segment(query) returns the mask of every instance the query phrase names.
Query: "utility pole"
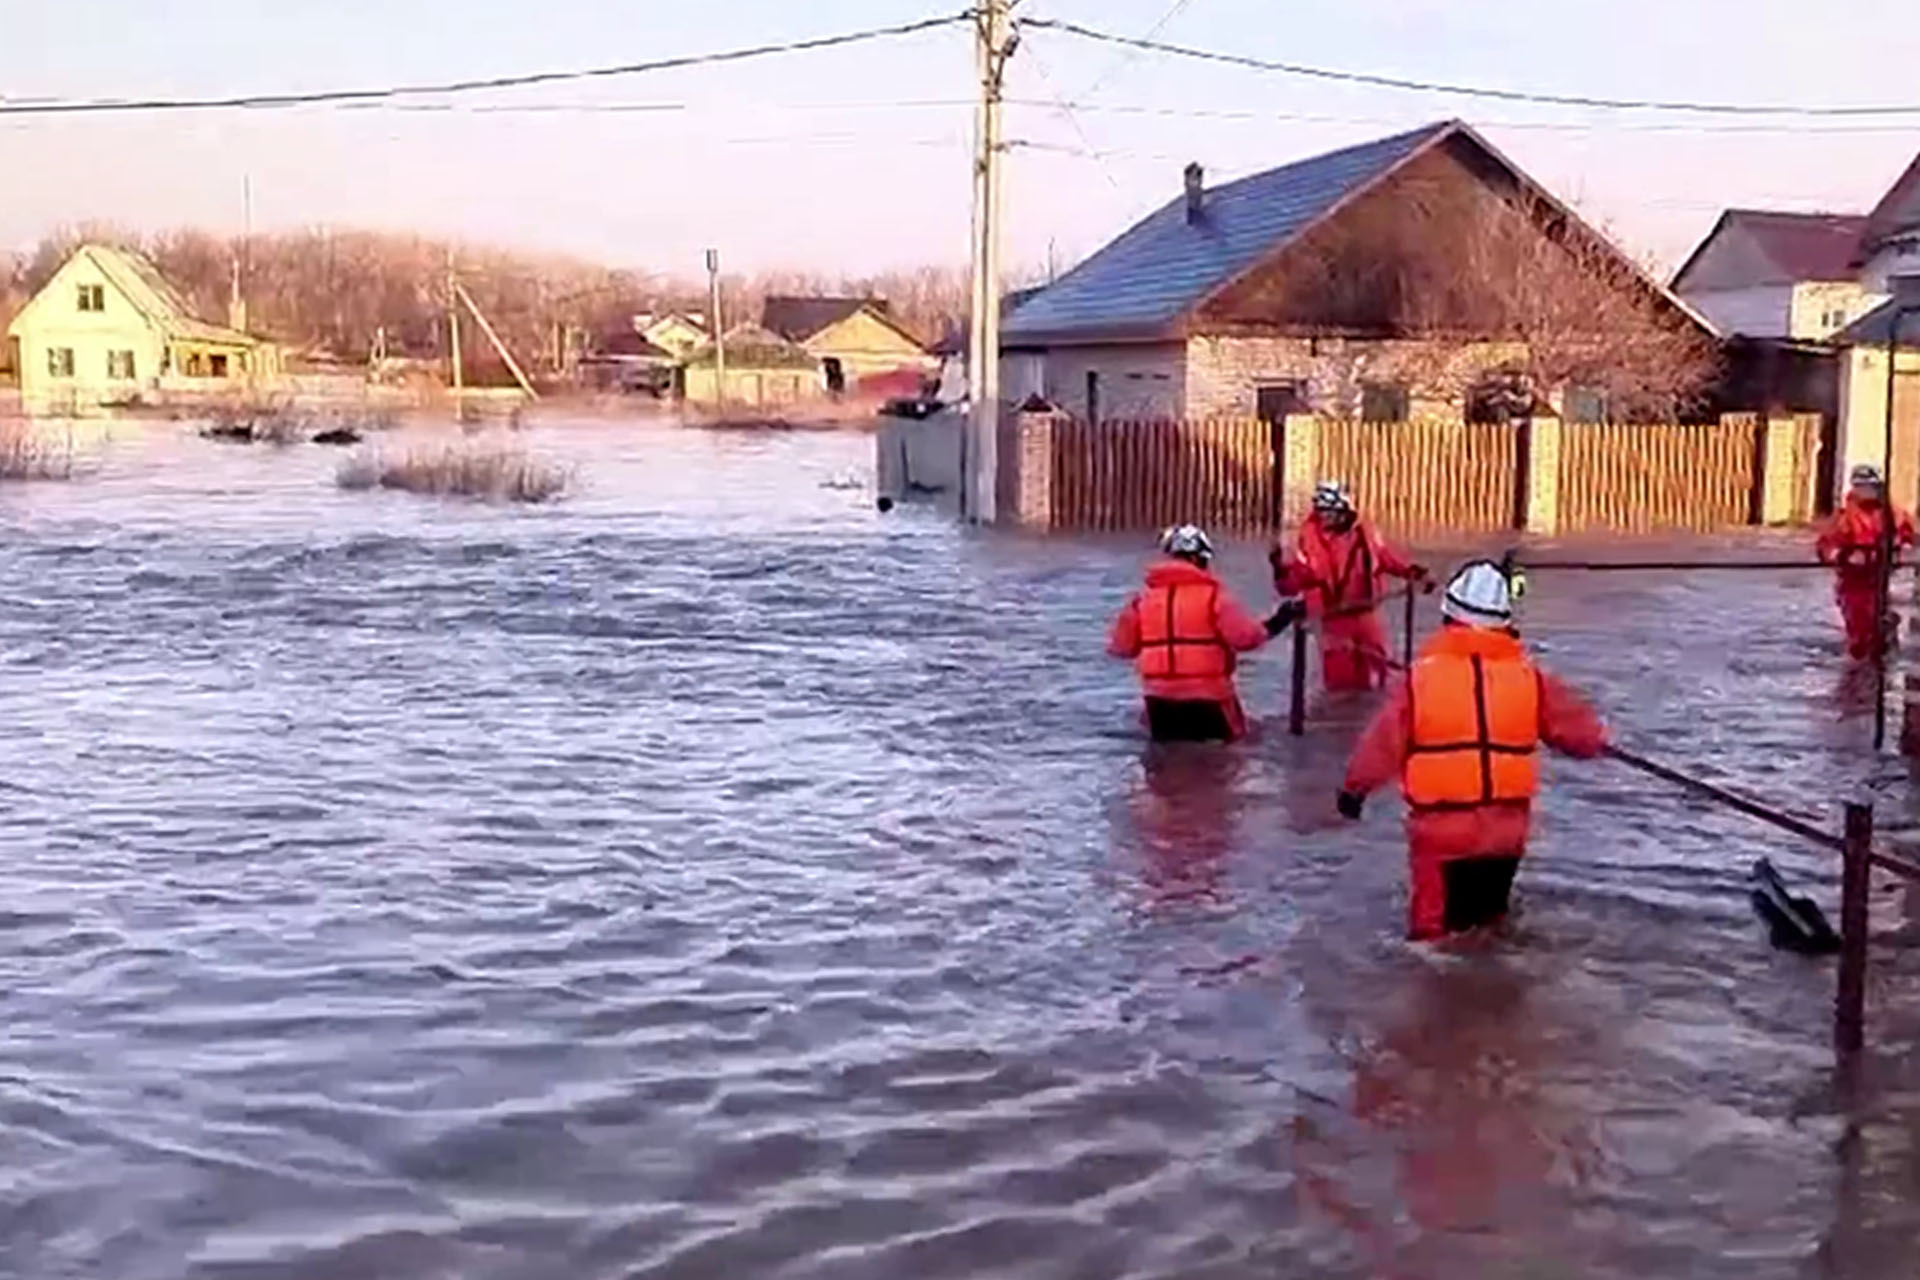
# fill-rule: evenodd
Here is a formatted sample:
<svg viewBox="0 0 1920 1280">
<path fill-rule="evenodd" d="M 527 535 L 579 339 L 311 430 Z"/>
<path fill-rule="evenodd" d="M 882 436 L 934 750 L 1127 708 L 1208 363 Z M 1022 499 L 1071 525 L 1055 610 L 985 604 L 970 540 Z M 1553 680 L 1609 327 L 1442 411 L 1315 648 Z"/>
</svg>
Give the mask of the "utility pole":
<svg viewBox="0 0 1920 1280">
<path fill-rule="evenodd" d="M 1005 69 L 1018 41 L 1010 19 L 1014 0 L 978 0 L 972 14 L 976 30 L 976 58 L 980 84 L 980 99 L 977 111 L 973 215 L 972 300 L 969 359 L 970 418 L 967 447 L 963 452 L 963 514 L 973 521 L 992 522 L 997 514 L 1000 317 L 1000 224 L 1002 212 L 1002 107 Z"/>
<path fill-rule="evenodd" d="M 719 274 L 719 255 L 717 249 L 708 249 L 705 254 L 710 286 L 710 321 L 715 353 L 715 404 L 723 406 L 726 400 L 724 328 L 721 313 L 721 290 Z"/>
<path fill-rule="evenodd" d="M 457 421 L 464 421 L 464 391 L 459 319 L 458 285 L 455 273 L 453 253 L 449 251 L 446 277 L 452 388 Z"/>
</svg>

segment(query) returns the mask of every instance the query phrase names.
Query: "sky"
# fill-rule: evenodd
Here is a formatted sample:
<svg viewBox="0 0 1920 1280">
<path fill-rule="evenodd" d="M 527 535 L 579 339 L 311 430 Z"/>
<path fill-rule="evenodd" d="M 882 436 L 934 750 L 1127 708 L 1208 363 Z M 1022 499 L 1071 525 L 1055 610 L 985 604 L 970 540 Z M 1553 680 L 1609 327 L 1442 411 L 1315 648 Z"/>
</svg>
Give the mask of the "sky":
<svg viewBox="0 0 1920 1280">
<path fill-rule="evenodd" d="M 24 248 L 55 227 L 94 219 L 151 231 L 183 225 L 240 230 L 248 186 L 256 231 L 323 225 L 421 231 L 692 278 L 712 245 L 732 271 L 790 268 L 836 275 L 966 261 L 973 73 L 969 31 L 959 25 L 914 36 L 740 63 L 408 102 L 406 109 L 337 107 L 80 117 L 0 117 L 0 247 Z M 1640 258 L 1674 266 L 1726 206 L 1865 211 L 1920 149 L 1920 111 L 1897 119 L 1784 120 L 1546 107 L 1346 85 L 1136 53 L 1037 28 L 1024 33 L 1009 78 L 1006 261 L 1024 274 L 1069 265 L 1178 193 L 1184 164 L 1199 161 L 1213 183 L 1440 118 L 1461 117 Z M 1265 59 L 1536 92 L 1751 103 L 1920 105 L 1920 29 L 1906 0 L 1484 0 L 1475 6 L 1429 0 L 1020 0 L 1017 13 Z M 389 85 L 626 63 L 869 28 L 960 10 L 965 0 L 541 0 L 58 0 L 0 0 L 0 99 L 190 96 Z"/>
</svg>

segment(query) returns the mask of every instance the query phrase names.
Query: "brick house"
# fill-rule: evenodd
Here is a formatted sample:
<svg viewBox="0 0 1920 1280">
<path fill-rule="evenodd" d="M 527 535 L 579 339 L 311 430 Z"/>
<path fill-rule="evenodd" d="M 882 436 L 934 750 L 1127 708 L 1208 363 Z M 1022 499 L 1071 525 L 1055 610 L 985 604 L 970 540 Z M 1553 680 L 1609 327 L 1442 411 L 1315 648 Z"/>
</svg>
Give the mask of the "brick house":
<svg viewBox="0 0 1920 1280">
<path fill-rule="evenodd" d="M 1647 353 L 1676 344 L 1711 352 L 1713 337 L 1705 322 L 1463 123 L 1445 122 L 1311 158 L 1209 189 L 1197 164 L 1186 170 L 1185 191 L 1013 311 L 1003 331 L 1003 393 L 1013 403 L 1037 395 L 1083 418 L 1254 416 L 1274 420 L 1298 411 L 1387 422 L 1416 416 L 1475 417 L 1519 393 L 1533 412 L 1564 404 L 1572 417 L 1606 416 L 1609 392 L 1596 385 L 1631 355 L 1600 355 L 1613 338 L 1567 340 L 1574 329 L 1644 328 L 1647 341 L 1622 346 Z"/>
</svg>

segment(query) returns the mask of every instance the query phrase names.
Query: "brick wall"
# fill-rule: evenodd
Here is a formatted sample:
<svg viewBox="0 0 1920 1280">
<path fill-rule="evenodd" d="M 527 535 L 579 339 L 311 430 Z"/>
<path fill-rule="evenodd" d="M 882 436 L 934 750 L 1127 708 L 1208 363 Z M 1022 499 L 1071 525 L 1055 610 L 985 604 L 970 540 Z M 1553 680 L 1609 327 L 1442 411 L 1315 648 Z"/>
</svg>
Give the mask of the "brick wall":
<svg viewBox="0 0 1920 1280">
<path fill-rule="evenodd" d="M 1240 337 L 1198 337 L 1187 342 L 1185 368 L 1186 416 L 1251 415 L 1257 411 L 1257 388 L 1262 384 L 1297 381 L 1303 384 L 1311 412 L 1338 418 L 1355 416 L 1359 412 L 1362 381 L 1405 382 L 1412 390 L 1411 416 L 1456 417 L 1462 412 L 1462 391 L 1484 370 L 1494 368 L 1516 354 L 1510 345 L 1485 343 L 1464 345 L 1415 341 Z"/>
<path fill-rule="evenodd" d="M 1043 394 L 1056 406 L 1080 418 L 1087 413 L 1087 375 L 1094 372 L 1098 380 L 1099 414 L 1102 419 L 1178 417 L 1182 415 L 1186 370 L 1185 348 L 1178 344 L 1133 344 L 1051 348 L 1045 355 Z"/>
</svg>

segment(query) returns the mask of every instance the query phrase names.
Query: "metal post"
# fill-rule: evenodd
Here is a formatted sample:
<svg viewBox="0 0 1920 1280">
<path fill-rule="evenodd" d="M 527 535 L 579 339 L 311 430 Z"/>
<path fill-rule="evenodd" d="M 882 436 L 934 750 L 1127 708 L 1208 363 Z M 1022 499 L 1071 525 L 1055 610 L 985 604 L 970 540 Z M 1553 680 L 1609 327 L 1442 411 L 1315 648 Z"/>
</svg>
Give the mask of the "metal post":
<svg viewBox="0 0 1920 1280">
<path fill-rule="evenodd" d="M 721 312 L 721 291 L 719 275 L 720 262 L 717 249 L 710 249 L 705 252 L 710 285 L 710 322 L 715 352 L 715 406 L 724 406 L 726 399 L 725 371 L 724 327 Z"/>
<path fill-rule="evenodd" d="M 1403 645 L 1403 666 L 1410 671 L 1414 660 L 1414 637 L 1416 622 L 1416 596 L 1417 584 L 1410 583 L 1407 588 L 1405 601 Z"/>
<path fill-rule="evenodd" d="M 1882 529 L 1880 568 L 1877 596 L 1876 624 L 1879 629 L 1876 650 L 1875 751 L 1883 750 L 1886 736 L 1887 675 L 1892 646 L 1887 621 L 1891 608 L 1891 585 L 1896 547 L 1895 493 L 1893 487 L 1894 415 L 1901 332 L 1906 317 L 1920 313 L 1920 303 L 1898 307 L 1891 315 L 1887 357 L 1888 361 L 1884 413 Z"/>
<path fill-rule="evenodd" d="M 1863 1047 L 1865 982 L 1867 960 L 1869 875 L 1875 815 L 1870 805 L 1850 803 L 1845 808 L 1845 842 L 1842 855 L 1841 947 L 1835 1017 L 1835 1047 L 1842 1054 L 1856 1053 Z"/>
<path fill-rule="evenodd" d="M 447 297 L 452 386 L 456 420 L 464 422 L 464 387 L 457 292 L 458 287 L 453 264 L 453 258 L 450 251 L 448 261 L 447 284 Z"/>
<path fill-rule="evenodd" d="M 1296 737 L 1303 736 L 1305 731 L 1306 684 L 1308 653 L 1306 628 L 1303 621 L 1296 623 L 1293 631 L 1292 660 L 1290 687 L 1289 732 Z"/>
</svg>

